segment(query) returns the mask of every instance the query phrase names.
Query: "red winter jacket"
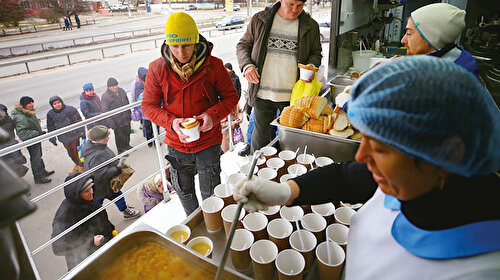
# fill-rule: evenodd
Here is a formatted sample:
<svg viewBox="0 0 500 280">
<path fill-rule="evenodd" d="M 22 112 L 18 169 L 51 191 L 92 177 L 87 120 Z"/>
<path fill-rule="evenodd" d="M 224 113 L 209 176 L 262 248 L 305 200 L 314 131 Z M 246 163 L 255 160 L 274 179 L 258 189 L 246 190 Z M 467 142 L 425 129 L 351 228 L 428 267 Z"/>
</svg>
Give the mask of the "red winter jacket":
<svg viewBox="0 0 500 280">
<path fill-rule="evenodd" d="M 220 122 L 234 109 L 238 102 L 238 96 L 231 79 L 221 60 L 208 54 L 204 61 L 185 84 L 180 77 L 162 57 L 150 63 L 141 105 L 144 115 L 154 123 L 165 128 L 167 132 L 164 142 L 179 151 L 186 153 L 195 153 L 222 142 L 222 136 Z M 200 133 L 200 140 L 188 143 L 181 143 L 176 132 L 171 128 L 174 118 L 186 118 L 201 114 L 206 113 L 212 118 L 213 128 L 209 131 Z"/>
</svg>

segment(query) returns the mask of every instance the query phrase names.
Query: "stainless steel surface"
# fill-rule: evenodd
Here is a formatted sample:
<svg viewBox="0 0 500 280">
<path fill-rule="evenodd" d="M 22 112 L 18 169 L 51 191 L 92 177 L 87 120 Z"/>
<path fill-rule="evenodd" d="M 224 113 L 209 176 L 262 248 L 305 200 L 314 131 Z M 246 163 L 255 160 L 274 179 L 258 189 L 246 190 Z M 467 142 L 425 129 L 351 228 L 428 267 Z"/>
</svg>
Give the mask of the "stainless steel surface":
<svg viewBox="0 0 500 280">
<path fill-rule="evenodd" d="M 334 100 L 334 97 L 343 91 L 346 86 L 348 86 L 353 85 L 355 81 L 351 80 L 349 76 L 343 76 L 337 75 L 339 76 L 336 76 L 331 80 L 327 83 L 331 88 L 331 92 L 332 100 Z"/>
<path fill-rule="evenodd" d="M 215 275 L 217 267 L 213 260 L 199 255 L 189 250 L 184 246 L 151 228 L 145 226 L 137 228 L 137 231 L 132 232 L 124 236 L 117 242 L 110 247 L 98 251 L 94 254 L 90 256 L 89 262 L 75 268 L 75 274 L 71 275 L 71 279 L 94 279 L 97 272 L 105 269 L 118 257 L 136 245 L 147 241 L 154 242 L 182 257 L 186 261 L 206 271 L 210 274 Z M 221 279 L 250 279 L 235 271 L 226 268 Z M 215 240 L 213 240 L 215 245 Z"/>
<path fill-rule="evenodd" d="M 360 143 L 359 140 L 346 139 L 324 134 L 284 126 L 280 125 L 277 118 L 270 124 L 278 127 L 279 135 L 279 147 L 283 150 L 285 149 L 294 151 L 299 147 L 303 148 L 306 144 L 308 147 L 308 153 L 313 153 L 316 157 L 325 156 L 332 158 L 335 162 L 341 162 L 353 160 Z"/>
</svg>

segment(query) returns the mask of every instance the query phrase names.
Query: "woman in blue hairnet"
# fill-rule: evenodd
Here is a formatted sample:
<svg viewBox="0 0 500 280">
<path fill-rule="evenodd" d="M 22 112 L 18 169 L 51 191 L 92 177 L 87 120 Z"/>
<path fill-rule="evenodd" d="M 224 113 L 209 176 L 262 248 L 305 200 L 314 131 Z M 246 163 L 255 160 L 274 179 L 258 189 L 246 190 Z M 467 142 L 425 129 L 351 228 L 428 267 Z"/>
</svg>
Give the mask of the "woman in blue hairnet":
<svg viewBox="0 0 500 280">
<path fill-rule="evenodd" d="M 345 270 L 345 279 L 500 279 L 500 205 L 498 201 L 500 190 L 500 178 L 497 172 L 500 166 L 500 113 L 492 98 L 474 76 L 461 67 L 442 59 L 424 56 L 414 56 L 395 61 L 379 67 L 363 76 L 352 89 L 348 115 L 352 124 L 361 131 L 363 138 L 356 155 L 356 162 L 336 163 L 315 170 L 281 184 L 255 178 L 250 181 L 242 181 L 236 186 L 234 198 L 243 203 L 248 211 L 257 211 L 271 205 L 301 205 L 325 203 L 330 201 L 367 202 L 352 218 L 348 240 Z"/>
</svg>

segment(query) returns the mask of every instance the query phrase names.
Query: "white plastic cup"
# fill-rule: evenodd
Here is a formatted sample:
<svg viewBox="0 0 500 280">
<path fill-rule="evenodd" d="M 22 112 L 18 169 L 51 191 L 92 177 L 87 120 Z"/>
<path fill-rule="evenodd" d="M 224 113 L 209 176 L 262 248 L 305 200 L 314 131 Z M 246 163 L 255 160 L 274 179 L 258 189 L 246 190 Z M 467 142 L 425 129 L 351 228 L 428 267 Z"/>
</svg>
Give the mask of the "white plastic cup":
<svg viewBox="0 0 500 280">
<path fill-rule="evenodd" d="M 257 172 L 259 178 L 266 180 L 276 181 L 277 179 L 278 174 L 276 170 L 272 168 L 267 167 L 259 170 L 258 173 Z"/>
<path fill-rule="evenodd" d="M 266 229 L 268 222 L 268 221 L 267 217 L 263 214 L 259 212 L 253 212 L 255 213 L 250 213 L 244 217 L 243 221 L 243 225 L 245 229 L 249 230 L 254 235 L 255 239 L 256 240 L 265 239 L 267 236 Z"/>
<path fill-rule="evenodd" d="M 271 240 L 277 246 L 279 251 L 289 248 L 289 237 L 293 231 L 293 228 L 291 223 L 285 219 L 279 218 L 269 221 L 267 228 L 267 232 L 269 236 L 269 240 Z"/>
<path fill-rule="evenodd" d="M 221 215 L 226 236 L 228 235 L 232 224 L 234 219 L 235 214 L 237 210 L 238 206 L 237 204 L 232 204 L 228 205 L 222 210 Z M 245 214 L 245 210 L 241 209 L 238 223 L 237 228 L 243 228 L 243 225 L 241 221 L 244 218 Z"/>
<path fill-rule="evenodd" d="M 334 218 L 333 216 L 335 209 L 335 208 L 334 204 L 330 202 L 331 203 L 327 203 L 316 205 L 312 205 L 311 208 L 312 212 L 320 215 L 325 218 L 328 224 L 332 222 L 333 222 Z"/>
<path fill-rule="evenodd" d="M 167 230 L 166 235 L 167 236 L 182 244 L 186 243 L 187 239 L 188 241 L 191 235 L 191 230 L 188 226 L 183 224 L 178 224 L 180 225 L 176 225 Z M 181 240 L 178 240 L 176 239 L 171 235 L 178 231 L 183 231 L 187 233 L 188 234 L 186 238 L 181 238 Z"/>
<path fill-rule="evenodd" d="M 335 223 L 330 225 L 327 228 L 328 237 L 328 241 L 331 241 L 336 243 L 339 245 L 346 251 L 349 229 L 347 226 L 341 224 Z"/>
<path fill-rule="evenodd" d="M 319 242 L 321 242 L 325 240 L 325 231 L 327 224 L 326 220 L 320 215 L 313 213 L 308 213 L 303 216 L 301 220 L 302 220 L 302 224 L 303 228 L 313 233 L 318 241 Z"/>
<path fill-rule="evenodd" d="M 279 218 L 279 212 L 281 207 L 280 205 L 277 205 L 273 206 L 269 206 L 267 210 L 260 210 L 259 212 L 267 216 L 269 222 L 270 221 L 274 219 Z"/>
<path fill-rule="evenodd" d="M 362 207 L 363 203 L 350 204 L 350 203 L 340 201 L 340 206 L 347 207 L 357 211 L 358 209 Z"/>
<path fill-rule="evenodd" d="M 298 164 L 291 164 L 287 169 L 287 170 L 289 174 L 293 174 L 295 176 L 299 176 L 305 174 L 308 170 L 304 165 Z"/>
<path fill-rule="evenodd" d="M 256 280 L 266 280 L 274 278 L 275 271 L 275 267 L 274 262 L 278 254 L 278 248 L 272 241 L 266 240 L 258 240 L 251 246 L 250 251 L 250 256 L 252 260 L 254 275 Z"/>
<path fill-rule="evenodd" d="M 193 250 L 195 249 L 192 249 L 193 246 L 199 243 L 205 243 L 209 245 L 210 246 L 210 250 L 206 252 L 207 253 L 201 256 L 208 257 L 211 255 L 211 254 L 213 250 L 213 243 L 211 239 L 207 237 L 203 236 L 194 237 L 194 238 L 188 242 L 187 247 L 194 251 L 195 253 L 200 254 L 197 252 Z"/>
<path fill-rule="evenodd" d="M 252 233 L 245 229 L 236 229 L 231 243 L 230 250 L 231 258 L 233 266 L 239 271 L 243 271 L 249 268 L 251 261 L 249 250 L 252 245 L 254 241 L 254 237 Z"/>
<path fill-rule="evenodd" d="M 279 179 L 280 177 L 286 173 L 285 170 L 285 161 L 279 158 L 269 158 L 266 163 L 267 167 L 271 168 L 277 171 L 277 178 Z"/>
<path fill-rule="evenodd" d="M 299 67 L 300 75 L 300 79 L 304 81 L 310 81 L 311 77 L 313 76 L 315 72 L 311 70 Z"/>
<path fill-rule="evenodd" d="M 296 154 L 294 151 L 288 150 L 284 150 L 280 152 L 279 151 L 278 156 L 279 158 L 285 161 L 285 169 L 287 168 L 294 163 L 296 158 Z"/>
<path fill-rule="evenodd" d="M 318 157 L 315 159 L 315 163 L 317 167 L 320 167 L 328 165 L 334 163 L 334 162 L 331 158 L 327 157 Z"/>
<path fill-rule="evenodd" d="M 334 212 L 335 221 L 338 223 L 348 226 L 350 226 L 350 222 L 353 215 L 356 214 L 356 211 L 350 208 L 346 207 L 338 207 Z"/>
<path fill-rule="evenodd" d="M 311 169 L 311 165 L 313 164 L 315 159 L 314 156 L 313 156 L 309 154 L 299 154 L 297 157 L 297 163 L 302 165 L 304 166 L 309 170 Z"/>
<path fill-rule="evenodd" d="M 263 153 L 262 154 L 266 159 L 266 160 L 272 157 L 276 156 L 277 152 L 277 149 L 274 147 L 270 146 L 266 146 L 264 147 L 263 147 L 259 150 Z"/>
<path fill-rule="evenodd" d="M 314 257 L 314 250 L 317 244 L 317 240 L 314 234 L 308 231 L 304 230 L 297 230 L 292 233 L 289 239 L 290 244 L 291 248 L 301 253 L 305 260 L 305 266 L 304 271 L 308 271 L 313 261 Z"/>
<path fill-rule="evenodd" d="M 228 183 L 232 186 L 234 187 L 240 181 L 246 178 L 246 175 L 245 175 L 241 173 L 236 173 L 228 176 Z"/>
<path fill-rule="evenodd" d="M 251 167 L 251 163 L 247 163 L 249 164 L 242 165 L 240 168 L 240 172 L 245 175 L 247 176 L 250 168 Z M 253 172 L 253 174 L 257 174 L 258 170 L 259 170 L 258 166 L 255 166 Z"/>
<path fill-rule="evenodd" d="M 280 183 L 284 183 L 289 180 L 294 178 L 296 177 L 292 174 L 284 174 L 284 175 L 280 177 Z"/>
<path fill-rule="evenodd" d="M 201 205 L 202 212 L 207 230 L 210 233 L 214 233 L 220 230 L 223 225 L 221 216 L 221 212 L 224 206 L 224 200 L 218 197 L 213 196 L 204 200 Z"/>
<path fill-rule="evenodd" d="M 345 253 L 343 249 L 337 244 L 330 241 L 328 245 L 326 241 L 321 243 L 317 246 L 315 250 L 317 261 L 319 280 L 335 279 L 336 280 L 341 279 L 342 270 L 345 262 Z M 328 256 L 328 255 L 330 255 L 330 262 Z M 330 251 L 330 254 L 327 253 Z"/>
<path fill-rule="evenodd" d="M 234 188 L 228 184 L 219 184 L 214 188 L 214 192 L 215 196 L 222 198 L 224 201 L 224 206 L 235 203 L 233 196 L 232 188 Z"/>
<path fill-rule="evenodd" d="M 199 124 L 194 127 L 189 129 L 187 129 L 180 127 L 181 132 L 185 135 L 189 136 L 190 137 L 186 139 L 186 142 L 193 142 L 199 139 L 200 137 L 200 133 L 198 129 L 199 129 Z"/>
<path fill-rule="evenodd" d="M 304 215 L 304 210 L 299 206 L 293 206 L 291 207 L 283 206 L 280 211 L 280 217 L 284 219 L 290 222 L 291 222 L 295 229 L 295 222 L 296 220 L 300 220 Z"/>
<path fill-rule="evenodd" d="M 278 280 L 297 280 L 302 279 L 303 273 L 305 266 L 305 260 L 301 253 L 291 249 L 286 249 L 278 253 L 275 261 L 276 267 L 278 271 Z"/>
</svg>

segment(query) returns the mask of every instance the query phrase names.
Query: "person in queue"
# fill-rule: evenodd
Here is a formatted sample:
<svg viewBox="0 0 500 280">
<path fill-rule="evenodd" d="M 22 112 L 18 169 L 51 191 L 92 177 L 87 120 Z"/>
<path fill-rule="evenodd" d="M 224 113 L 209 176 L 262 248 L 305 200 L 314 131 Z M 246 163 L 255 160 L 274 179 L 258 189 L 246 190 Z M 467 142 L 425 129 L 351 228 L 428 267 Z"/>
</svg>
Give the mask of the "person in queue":
<svg viewBox="0 0 500 280">
<path fill-rule="evenodd" d="M 378 67 L 359 79 L 351 91 L 348 115 L 352 125 L 361 131 L 363 138 L 355 157 L 358 162 L 334 163 L 280 184 L 255 178 L 237 183 L 234 196 L 237 201 L 244 202 L 247 210 L 254 211 L 278 204 L 297 205 L 317 204 L 330 201 L 367 202 L 352 218 L 349 232 L 345 270 L 345 279 L 420 279 L 424 278 L 496 279 L 500 278 L 500 207 L 497 201 L 500 178 L 497 172 L 500 167 L 500 113 L 489 93 L 471 73 L 449 61 L 428 56 L 419 55 L 400 59 Z M 477 206 L 466 207 L 472 202 L 477 202 Z"/>
<path fill-rule="evenodd" d="M 317 22 L 303 10 L 306 0 L 281 0 L 253 16 L 245 33 L 237 45 L 237 58 L 242 73 L 249 83 L 247 105 L 254 107 L 255 128 L 252 134 L 251 150 L 254 151 L 266 145 L 271 141 L 270 134 L 270 123 L 276 116 L 277 111 L 289 105 L 291 93 L 294 85 L 298 79 L 298 63 L 305 64 L 314 64 L 317 68 L 321 63 L 321 49 L 319 26 Z"/>
<path fill-rule="evenodd" d="M 87 83 L 83 85 L 83 91 L 80 97 L 80 108 L 82 113 L 86 119 L 88 119 L 102 114 L 103 110 L 102 104 L 100 99 L 94 90 L 94 87 L 92 83 Z M 87 129 L 91 129 L 93 127 L 97 125 L 103 125 L 107 124 L 105 120 L 101 120 L 87 125 Z"/>
<path fill-rule="evenodd" d="M 475 60 L 469 52 L 457 46 L 454 42 L 459 37 L 466 25 L 465 20 L 466 12 L 452 5 L 445 3 L 435 3 L 420 8 L 412 12 L 407 22 L 406 28 L 406 32 L 401 42 L 407 49 L 407 56 L 421 54 L 427 54 L 433 56 L 440 57 L 454 62 L 462 66 L 471 72 L 477 77 L 479 74 L 479 68 Z"/>
<path fill-rule="evenodd" d="M 236 107 L 238 100 L 238 96 L 228 73 L 221 60 L 211 55 L 213 44 L 209 42 L 199 34 L 195 21 L 186 13 L 179 12 L 169 16 L 165 28 L 165 41 L 161 49 L 162 57 L 150 63 L 141 105 L 144 115 L 154 123 L 165 128 L 166 134 L 164 142 L 168 145 L 168 154 L 166 158 L 171 164 L 172 183 L 188 216 L 199 206 L 195 191 L 194 176 L 198 172 L 202 199 L 212 196 L 214 188 L 220 183 L 220 160 L 222 136 L 220 122 Z M 181 124 L 194 117 L 199 123 L 200 138 L 196 141 L 188 142 L 188 136 L 181 132 Z"/>
</svg>

